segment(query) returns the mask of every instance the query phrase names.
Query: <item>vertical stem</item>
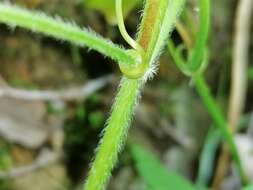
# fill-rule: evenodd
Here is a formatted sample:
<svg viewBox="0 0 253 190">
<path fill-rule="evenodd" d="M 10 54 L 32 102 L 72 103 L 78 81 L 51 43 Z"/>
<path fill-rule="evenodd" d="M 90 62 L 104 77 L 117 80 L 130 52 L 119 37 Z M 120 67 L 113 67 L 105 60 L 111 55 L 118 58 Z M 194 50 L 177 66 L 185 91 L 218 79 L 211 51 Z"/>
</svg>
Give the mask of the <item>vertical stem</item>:
<svg viewBox="0 0 253 190">
<path fill-rule="evenodd" d="M 141 79 L 131 79 L 123 78 L 121 85 L 113 106 L 111 115 L 107 123 L 108 123 L 105 129 L 104 134 L 101 140 L 100 145 L 97 151 L 96 156 L 89 173 L 88 177 L 84 186 L 84 190 L 99 190 L 103 189 L 107 182 L 111 173 L 111 171 L 117 159 L 119 151 L 123 145 L 128 129 L 130 120 L 133 114 L 135 104 L 136 104 L 139 93 L 139 89 L 141 81 Z M 146 30 L 150 31 L 146 26 L 148 21 L 151 26 L 155 20 L 155 19 L 151 22 L 150 22 L 151 14 L 150 16 L 152 10 L 152 18 L 155 18 L 155 12 L 153 12 L 155 7 L 151 6 L 151 9 L 149 3 L 146 3 L 144 12 L 145 14 L 141 25 L 142 29 L 139 34 L 139 41 L 142 47 L 147 50 L 148 45 L 149 41 L 153 34 L 147 35 Z M 159 2 L 159 0 L 146 0 L 150 2 L 156 1 Z M 150 4 L 153 5 L 153 3 Z"/>
<path fill-rule="evenodd" d="M 103 137 L 100 142 L 100 145 L 97 151 L 96 156 L 91 168 L 85 185 L 83 190 L 99 190 L 103 189 L 109 178 L 111 173 L 112 168 L 117 160 L 118 154 L 121 149 L 126 138 L 129 125 L 130 121 L 132 117 L 139 93 L 140 81 L 131 79 L 123 78 L 121 84 L 118 94 L 115 99 L 110 118 L 108 120 L 107 125 L 104 132 Z"/>
<path fill-rule="evenodd" d="M 229 125 L 232 131 L 236 130 L 235 129 L 237 124 L 245 103 L 247 84 L 247 70 L 249 54 L 250 36 L 251 17 L 253 13 L 253 0 L 241 0 L 238 5 L 235 27 L 235 34 L 233 52 L 233 58 L 231 84 L 231 95 L 229 101 L 229 114 L 228 112 Z"/>
<path fill-rule="evenodd" d="M 199 18 L 200 22 L 199 25 L 199 29 L 196 35 L 197 37 L 197 39 L 195 43 L 193 52 L 189 59 L 189 66 L 191 71 L 195 72 L 200 68 L 202 61 L 206 45 L 208 38 L 210 23 L 210 0 L 198 0 L 199 8 Z"/>
<path fill-rule="evenodd" d="M 225 120 L 221 111 L 213 98 L 207 85 L 205 80 L 202 75 L 199 75 L 195 76 L 194 81 L 195 86 L 205 105 L 214 122 L 215 122 L 215 126 L 217 126 L 228 144 L 232 155 L 237 166 L 241 177 L 243 181 L 247 181 L 246 180 L 241 163 L 238 151 L 234 141 L 232 133 L 228 128 Z"/>
<path fill-rule="evenodd" d="M 126 137 L 129 125 L 139 94 L 140 87 L 146 82 L 148 76 L 152 74 L 148 68 L 139 79 L 133 79 L 123 78 L 121 85 L 113 106 L 111 114 L 99 147 L 84 188 L 86 190 L 99 190 L 104 189 L 114 165 L 117 160 L 118 154 L 122 147 Z M 185 0 L 146 0 L 143 19 L 140 27 L 140 31 L 138 35 L 138 42 L 144 51 L 143 60 L 145 60 L 145 65 L 150 66 L 151 58 L 156 51 L 160 51 L 167 41 L 160 38 L 166 39 L 169 35 L 184 4 Z M 160 47 L 157 49 L 157 41 Z"/>
</svg>

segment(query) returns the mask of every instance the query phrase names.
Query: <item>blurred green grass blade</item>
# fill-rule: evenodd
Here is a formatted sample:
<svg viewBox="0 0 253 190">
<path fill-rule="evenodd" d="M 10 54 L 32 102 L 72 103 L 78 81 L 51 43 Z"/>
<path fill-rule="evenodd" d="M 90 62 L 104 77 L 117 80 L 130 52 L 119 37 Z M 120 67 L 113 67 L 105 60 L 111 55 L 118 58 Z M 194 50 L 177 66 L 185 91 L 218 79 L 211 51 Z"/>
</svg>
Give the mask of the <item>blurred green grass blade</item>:
<svg viewBox="0 0 253 190">
<path fill-rule="evenodd" d="M 131 152 L 136 164 L 136 168 L 139 174 L 149 186 L 150 188 L 148 189 L 159 190 L 196 190 L 196 188 L 188 181 L 181 176 L 173 172 L 167 170 L 160 162 L 155 156 L 145 151 L 144 149 L 137 145 L 132 145 L 131 148 Z"/>
<path fill-rule="evenodd" d="M 220 132 L 212 127 L 211 127 L 208 132 L 207 137 L 205 141 L 203 149 L 201 153 L 199 166 L 198 175 L 196 181 L 197 186 L 207 186 L 211 178 L 213 171 L 214 166 L 215 154 L 218 148 L 219 144 L 221 140 L 221 136 Z"/>
</svg>

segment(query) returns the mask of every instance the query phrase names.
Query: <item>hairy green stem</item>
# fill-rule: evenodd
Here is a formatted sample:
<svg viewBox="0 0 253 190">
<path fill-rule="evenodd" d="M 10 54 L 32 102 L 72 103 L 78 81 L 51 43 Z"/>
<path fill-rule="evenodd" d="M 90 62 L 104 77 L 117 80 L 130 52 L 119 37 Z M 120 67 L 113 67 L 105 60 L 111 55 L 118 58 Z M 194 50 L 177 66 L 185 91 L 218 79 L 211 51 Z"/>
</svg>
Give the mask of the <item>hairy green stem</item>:
<svg viewBox="0 0 253 190">
<path fill-rule="evenodd" d="M 155 63 L 161 52 L 166 44 L 168 38 L 170 33 L 175 27 L 175 23 L 185 4 L 185 0 L 146 0 L 146 5 L 144 10 L 144 14 L 143 18 L 146 22 L 141 24 L 140 33 L 146 33 L 138 38 L 139 43 L 143 46 L 144 50 L 146 50 L 146 55 L 148 62 L 147 64 L 151 65 Z M 149 43 L 146 43 L 148 39 Z"/>
<path fill-rule="evenodd" d="M 228 129 L 226 121 L 224 118 L 222 113 L 212 96 L 209 89 L 207 84 L 203 76 L 204 75 L 197 75 L 193 78 L 195 86 L 205 105 L 207 109 L 215 124 L 218 128 L 224 138 L 226 142 L 229 146 L 231 153 L 238 168 L 241 177 L 243 182 L 246 180 L 239 155 L 238 151 L 233 138 L 232 132 Z"/>
<path fill-rule="evenodd" d="M 97 34 L 86 29 L 82 29 L 76 25 L 71 23 L 64 23 L 60 18 L 55 19 L 44 14 L 40 12 L 32 12 L 22 8 L 8 4 L 4 3 L 0 3 L 0 23 L 4 23 L 12 27 L 19 26 L 28 29 L 32 31 L 41 33 L 61 40 L 68 41 L 75 44 L 79 46 L 87 46 L 88 48 L 96 50 L 101 53 L 117 61 L 121 64 L 131 65 L 135 64 L 135 59 L 124 49 L 101 37 Z"/>
<path fill-rule="evenodd" d="M 98 190 L 102 189 L 108 180 L 112 169 L 118 157 L 118 153 L 121 149 L 126 138 L 129 125 L 139 94 L 140 82 L 139 80 L 123 78 L 120 89 L 115 99 L 110 118 L 108 119 L 107 126 L 105 129 L 104 134 L 99 147 L 95 160 L 92 165 L 85 185 L 84 190 Z"/>
<path fill-rule="evenodd" d="M 85 190 L 99 190 L 104 189 L 113 168 L 117 160 L 118 154 L 122 147 L 126 137 L 130 120 L 133 114 L 133 110 L 139 95 L 140 88 L 146 81 L 149 76 L 152 75 L 152 58 L 155 53 L 156 55 L 166 43 L 166 40 L 162 41 L 159 39 L 166 39 L 175 25 L 176 19 L 184 4 L 184 0 L 146 0 L 143 19 L 140 27 L 140 31 L 138 35 L 138 43 L 142 46 L 144 53 L 142 60 L 145 60 L 145 63 L 140 63 L 148 65 L 147 69 L 139 79 L 133 79 L 123 78 L 120 89 L 115 101 L 110 118 L 109 119 L 102 139 L 84 187 Z M 159 46 L 155 46 L 157 42 L 159 42 Z M 166 19 L 171 19 L 171 21 L 165 20 Z M 163 5 L 166 5 L 165 10 Z M 165 26 L 169 28 L 164 29 Z M 172 18 L 168 17 L 169 14 Z"/>
</svg>

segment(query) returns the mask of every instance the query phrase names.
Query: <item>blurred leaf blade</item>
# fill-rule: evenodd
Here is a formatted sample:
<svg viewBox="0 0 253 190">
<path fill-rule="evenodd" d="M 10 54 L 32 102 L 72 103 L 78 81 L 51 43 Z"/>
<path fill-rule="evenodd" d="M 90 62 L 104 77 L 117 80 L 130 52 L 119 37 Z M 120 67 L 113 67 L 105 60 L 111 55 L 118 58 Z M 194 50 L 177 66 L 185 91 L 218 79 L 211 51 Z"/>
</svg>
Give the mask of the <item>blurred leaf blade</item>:
<svg viewBox="0 0 253 190">
<path fill-rule="evenodd" d="M 132 145 L 131 148 L 131 152 L 136 164 L 136 168 L 139 174 L 150 187 L 151 189 L 156 190 L 180 189 L 189 190 L 196 190 L 196 188 L 188 181 L 181 176 L 176 174 L 176 173 L 166 170 L 166 168 L 160 163 L 158 159 L 154 157 L 155 156 L 145 151 L 144 149 L 137 145 Z"/>
<path fill-rule="evenodd" d="M 211 178 L 213 171 L 215 159 L 215 154 L 218 148 L 219 144 L 221 140 L 221 136 L 220 132 L 212 127 L 211 127 L 209 131 L 206 139 L 204 145 L 200 158 L 199 169 L 197 178 L 196 183 L 199 186 L 206 186 Z"/>
<path fill-rule="evenodd" d="M 243 190 L 253 190 L 253 184 L 249 185 L 243 188 Z"/>
</svg>

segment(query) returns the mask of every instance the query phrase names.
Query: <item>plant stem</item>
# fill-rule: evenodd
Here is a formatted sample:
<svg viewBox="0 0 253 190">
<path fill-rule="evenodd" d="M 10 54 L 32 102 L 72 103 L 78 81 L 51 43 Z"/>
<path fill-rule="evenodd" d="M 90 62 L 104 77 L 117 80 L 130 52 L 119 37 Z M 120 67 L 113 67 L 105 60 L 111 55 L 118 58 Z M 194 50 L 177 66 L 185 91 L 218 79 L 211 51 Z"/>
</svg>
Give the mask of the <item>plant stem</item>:
<svg viewBox="0 0 253 190">
<path fill-rule="evenodd" d="M 231 78 L 231 86 L 229 104 L 228 120 L 229 126 L 233 132 L 235 130 L 242 113 L 244 109 L 247 91 L 247 84 L 248 80 L 247 77 L 247 73 L 249 61 L 249 53 L 251 33 L 251 24 L 253 12 L 253 0 L 241 0 L 238 4 L 238 6 L 236 14 L 235 33 L 233 49 L 233 58 Z"/>
<path fill-rule="evenodd" d="M 222 113 L 212 96 L 202 74 L 202 72 L 208 62 L 207 60 L 208 54 L 206 51 L 206 45 L 207 41 L 210 22 L 210 4 L 209 0 L 198 0 L 200 13 L 200 20 L 199 29 L 196 35 L 196 40 L 195 45 L 189 57 L 187 62 L 183 60 L 183 58 L 180 51 L 182 46 L 179 46 L 179 48 L 176 48 L 171 40 L 168 44 L 168 49 L 172 56 L 176 64 L 181 71 L 185 74 L 192 77 L 195 84 L 197 90 L 214 122 L 218 128 L 220 132 L 229 146 L 230 150 L 239 170 L 242 181 L 244 182 L 245 178 L 243 170 L 240 159 L 233 137 L 232 132 L 228 129 L 226 121 L 224 118 Z"/>
<path fill-rule="evenodd" d="M 182 51 L 184 47 L 183 45 L 179 46 L 181 48 L 175 48 L 171 41 L 170 43 L 169 41 L 168 47 L 170 52 L 172 52 L 173 59 L 177 59 L 175 61 L 180 70 L 185 74 L 189 76 L 191 76 L 198 72 L 201 72 L 205 67 L 205 65 L 203 65 L 203 59 L 209 56 L 207 56 L 206 45 L 208 38 L 210 23 L 210 0 L 198 0 L 199 8 L 199 18 L 200 22 L 199 24 L 199 28 L 197 32 L 194 47 L 190 50 L 189 51 L 189 55 L 187 59 L 188 60 L 184 60 L 184 56 L 182 55 Z M 189 43 L 185 45 L 189 47 Z M 180 29 L 182 30 L 182 26 Z"/>
<path fill-rule="evenodd" d="M 124 77 L 114 104 L 111 115 L 109 119 L 102 139 L 84 187 L 85 190 L 99 190 L 103 189 L 117 160 L 118 154 L 121 149 L 126 138 L 129 125 L 140 91 L 140 87 L 146 82 L 148 77 L 153 74 L 149 68 L 151 68 L 151 60 L 156 48 L 156 42 L 161 38 L 160 34 L 166 39 L 173 28 L 173 25 L 175 25 L 176 19 L 182 9 L 185 0 L 147 0 L 145 5 L 144 14 L 140 28 L 140 31 L 138 35 L 138 42 L 142 47 L 144 51 L 144 59 L 149 67 L 139 79 L 129 79 Z M 159 41 L 159 47 L 162 48 L 166 43 L 165 39 L 164 41 Z M 166 15 L 172 15 L 171 18 L 167 17 L 165 19 L 173 19 L 170 21 L 164 21 Z M 165 30 L 163 23 L 165 22 L 169 30 Z M 165 8 L 161 5 L 166 5 L 166 14 L 162 10 Z M 161 28 L 163 28 L 163 33 L 159 32 Z M 169 1 L 172 6 L 168 6 Z M 152 32 L 153 30 L 157 32 Z M 173 9 L 177 8 L 177 10 Z"/>
<path fill-rule="evenodd" d="M 207 109 L 215 124 L 218 128 L 222 134 L 222 135 L 226 141 L 229 146 L 231 153 L 238 168 L 242 181 L 246 180 L 241 163 L 238 151 L 233 138 L 232 132 L 228 129 L 227 124 L 219 107 L 216 103 L 212 96 L 204 78 L 200 73 L 199 75 L 197 75 L 193 78 L 195 86 L 198 92 L 201 97 L 203 102 Z"/>
<path fill-rule="evenodd" d="M 126 138 L 129 125 L 139 94 L 140 81 L 138 80 L 123 78 L 122 80 L 120 89 L 115 99 L 110 118 L 108 120 L 108 124 L 105 129 L 104 134 L 102 139 L 94 161 L 90 170 L 86 183 L 84 187 L 85 190 L 98 190 L 102 189 L 108 180 L 112 169 L 118 157 L 118 153 L 121 149 L 123 145 Z"/>
<path fill-rule="evenodd" d="M 189 66 L 190 71 L 194 72 L 198 71 L 201 66 L 205 49 L 205 48 L 208 38 L 210 23 L 210 0 L 198 0 L 199 8 L 199 29 L 196 35 L 197 37 L 193 50 L 192 54 L 189 58 L 189 63 L 188 68 Z"/>
<path fill-rule="evenodd" d="M 118 27 L 122 36 L 129 45 L 134 49 L 139 50 L 137 51 L 142 51 L 142 47 L 127 33 L 124 22 L 122 7 L 122 0 L 116 0 L 116 14 L 118 23 Z"/>
<path fill-rule="evenodd" d="M 246 100 L 248 82 L 247 75 L 250 41 L 251 23 L 253 11 L 253 0 L 240 0 L 237 6 L 235 24 L 235 32 L 233 48 L 233 52 L 231 80 L 231 84 L 229 101 L 228 110 L 228 126 L 232 133 L 236 133 L 236 127 L 243 112 L 245 106 Z M 230 156 L 226 146 L 223 146 L 223 149 L 218 160 L 219 160 L 216 171 L 216 176 L 213 181 L 213 188 L 219 188 L 225 175 L 227 171 L 229 166 Z"/>
<path fill-rule="evenodd" d="M 101 53 L 117 61 L 121 64 L 131 65 L 135 64 L 135 59 L 127 53 L 124 49 L 101 37 L 94 32 L 83 29 L 72 23 L 64 23 L 60 18 L 55 19 L 44 14 L 40 12 L 33 12 L 11 5 L 4 3 L 0 3 L 0 22 L 8 25 L 12 27 L 19 26 L 28 29 L 32 31 L 41 33 L 61 40 L 68 41 L 82 47 L 87 46 L 88 48 L 96 50 Z"/>
<path fill-rule="evenodd" d="M 137 39 L 142 46 L 145 51 L 146 49 L 146 55 L 148 62 L 147 64 L 151 65 L 155 63 L 161 52 L 166 44 L 168 37 L 170 33 L 175 27 L 175 23 L 185 4 L 185 0 L 146 0 L 146 5 L 144 11 L 143 21 L 140 28 L 140 33 L 144 34 Z M 149 41 L 147 44 L 147 39 Z"/>
</svg>

